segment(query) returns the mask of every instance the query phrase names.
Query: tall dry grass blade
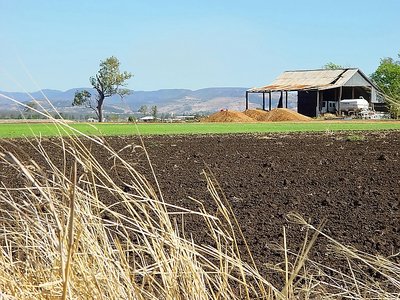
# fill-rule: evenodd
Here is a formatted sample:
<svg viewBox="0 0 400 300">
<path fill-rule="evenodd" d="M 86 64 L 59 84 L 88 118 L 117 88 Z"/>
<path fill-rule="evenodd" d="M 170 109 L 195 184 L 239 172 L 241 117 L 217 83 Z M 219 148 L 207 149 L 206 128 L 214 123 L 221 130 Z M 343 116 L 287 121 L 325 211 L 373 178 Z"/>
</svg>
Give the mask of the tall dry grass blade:
<svg viewBox="0 0 400 300">
<path fill-rule="evenodd" d="M 74 226 L 75 204 L 75 198 L 77 179 L 77 161 L 74 161 L 72 177 L 72 183 L 69 194 L 70 196 L 69 216 L 67 228 L 68 239 L 67 258 L 65 268 L 64 267 L 65 273 L 63 287 L 62 300 L 67 299 L 68 293 L 68 286 L 69 276 L 72 260 L 72 251 L 74 243 Z"/>
<path fill-rule="evenodd" d="M 286 233 L 285 226 L 283 226 L 283 235 L 284 249 L 284 253 L 285 271 L 285 286 L 283 290 L 284 297 L 287 299 L 289 299 L 289 289 L 291 285 L 291 284 L 289 281 L 289 269 L 288 252 L 286 238 Z"/>
</svg>

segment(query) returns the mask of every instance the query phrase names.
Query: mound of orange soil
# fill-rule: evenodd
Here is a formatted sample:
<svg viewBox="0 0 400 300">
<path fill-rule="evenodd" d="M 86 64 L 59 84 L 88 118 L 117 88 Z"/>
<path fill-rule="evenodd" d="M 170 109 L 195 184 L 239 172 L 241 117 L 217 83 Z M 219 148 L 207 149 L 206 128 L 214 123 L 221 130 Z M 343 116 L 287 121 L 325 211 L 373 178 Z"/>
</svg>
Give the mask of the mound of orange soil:
<svg viewBox="0 0 400 300">
<path fill-rule="evenodd" d="M 254 122 L 257 121 L 241 112 L 235 111 L 231 111 L 227 110 L 225 111 L 221 111 L 213 114 L 204 119 L 204 122 Z"/>
<path fill-rule="evenodd" d="M 309 121 L 312 119 L 308 117 L 298 113 L 292 110 L 284 108 L 277 108 L 268 112 L 265 117 L 265 118 L 259 121 L 268 121 L 272 122 L 279 121 Z"/>
<path fill-rule="evenodd" d="M 256 121 L 252 118 L 239 111 L 229 110 L 223 110 L 225 111 L 220 111 L 213 114 L 207 117 L 204 121 L 207 122 L 254 122 Z"/>
<path fill-rule="evenodd" d="M 249 117 L 250 117 L 258 121 L 262 121 L 267 117 L 268 113 L 267 111 L 255 109 L 247 109 L 249 110 L 245 110 L 243 113 Z"/>
</svg>

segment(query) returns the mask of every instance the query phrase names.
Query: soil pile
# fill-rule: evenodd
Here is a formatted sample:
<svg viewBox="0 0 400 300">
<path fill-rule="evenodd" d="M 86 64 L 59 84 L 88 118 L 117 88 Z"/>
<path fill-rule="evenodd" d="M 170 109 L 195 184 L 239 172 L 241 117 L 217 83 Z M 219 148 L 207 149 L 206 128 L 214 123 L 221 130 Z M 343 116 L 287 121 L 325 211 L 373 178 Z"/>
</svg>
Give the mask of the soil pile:
<svg viewBox="0 0 400 300">
<path fill-rule="evenodd" d="M 312 119 L 308 117 L 286 108 L 277 108 L 270 111 L 266 111 L 253 109 L 251 110 L 245 110 L 244 112 L 225 110 L 217 112 L 202 120 L 204 122 L 258 122 L 256 121 L 265 122 L 288 121 L 308 121 Z"/>
<path fill-rule="evenodd" d="M 267 117 L 268 113 L 267 111 L 255 109 L 247 109 L 249 110 L 245 110 L 243 113 L 249 117 L 250 117 L 258 121 L 265 121 L 263 120 Z"/>
<path fill-rule="evenodd" d="M 255 122 L 255 119 L 252 118 L 248 116 L 241 112 L 235 111 L 224 110 L 213 114 L 203 120 L 205 122 Z"/>
<path fill-rule="evenodd" d="M 259 121 L 269 121 L 273 122 L 278 121 L 309 121 L 312 119 L 308 117 L 298 113 L 292 110 L 284 108 L 277 108 L 268 112 L 265 117 L 265 118 Z"/>
</svg>

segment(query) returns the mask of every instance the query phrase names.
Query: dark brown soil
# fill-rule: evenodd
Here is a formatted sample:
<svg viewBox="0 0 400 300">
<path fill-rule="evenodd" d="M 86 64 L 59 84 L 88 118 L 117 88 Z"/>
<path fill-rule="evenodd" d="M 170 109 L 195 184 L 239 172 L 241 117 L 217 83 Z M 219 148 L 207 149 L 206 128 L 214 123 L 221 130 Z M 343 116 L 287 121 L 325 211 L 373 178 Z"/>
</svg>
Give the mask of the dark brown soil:
<svg viewBox="0 0 400 300">
<path fill-rule="evenodd" d="M 196 209 L 196 204 L 188 196 L 203 201 L 212 212 L 215 208 L 207 189 L 202 170 L 209 169 L 214 174 L 231 205 L 246 238 L 255 260 L 261 270 L 265 270 L 265 264 L 283 262 L 282 253 L 274 246 L 283 244 L 283 226 L 287 226 L 287 238 L 290 250 L 296 252 L 300 249 L 304 238 L 304 233 L 299 226 L 287 221 L 286 216 L 289 212 L 297 212 L 316 226 L 327 219 L 324 231 L 338 241 L 369 253 L 387 256 L 400 252 L 400 132 L 355 133 L 272 135 L 162 136 L 145 137 L 144 140 L 161 187 L 165 201 L 181 206 Z M 320 237 L 312 252 L 312 258 L 340 269 L 342 262 L 327 254 L 327 241 Z M 192 233 L 198 243 L 207 243 L 209 239 L 200 220 L 189 215 L 186 219 L 186 234 Z M 130 148 L 121 152 L 128 161 L 137 164 L 137 169 L 151 177 L 143 155 L 139 155 Z M 6 149 L 19 152 L 24 149 L 26 157 L 35 157 L 26 142 L 13 140 L 13 146 L 2 140 L 0 144 Z M 106 139 L 114 149 L 121 149 L 129 143 L 140 143 L 136 137 L 115 137 Z M 16 185 L 15 172 L 0 164 L 1 180 L 5 185 Z M 111 164 L 105 152 L 95 154 L 105 164 Z M 51 153 L 50 157 L 56 158 L 60 153 Z M 243 241 L 239 241 L 243 250 Z"/>
</svg>

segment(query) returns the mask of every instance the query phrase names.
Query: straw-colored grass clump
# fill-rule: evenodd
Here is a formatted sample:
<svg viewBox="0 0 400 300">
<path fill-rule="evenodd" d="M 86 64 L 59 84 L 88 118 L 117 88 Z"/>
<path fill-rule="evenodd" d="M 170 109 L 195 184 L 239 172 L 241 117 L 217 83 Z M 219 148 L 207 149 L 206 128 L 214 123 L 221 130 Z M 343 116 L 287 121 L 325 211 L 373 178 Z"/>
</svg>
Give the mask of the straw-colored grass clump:
<svg viewBox="0 0 400 300">
<path fill-rule="evenodd" d="M 45 168 L 32 161 L 23 161 L 5 149 L 1 153 L 2 162 L 13 165 L 26 182 L 26 187 L 17 190 L 3 187 L 0 192 L 0 200 L 2 204 L 1 219 L 3 230 L 1 238 L 2 252 L 0 258 L 0 289 L 2 293 L 19 299 L 48 299 L 52 298 L 75 299 L 225 299 L 233 299 L 264 294 L 269 289 L 268 282 L 259 275 L 255 268 L 242 262 L 236 246 L 232 225 L 226 226 L 230 213 L 223 204 L 208 178 L 208 184 L 219 205 L 219 219 L 207 213 L 205 207 L 196 212 L 169 206 L 162 198 L 161 192 L 153 189 L 142 175 L 99 140 L 94 140 L 107 150 L 115 163 L 115 168 L 122 168 L 130 175 L 131 181 L 124 184 L 130 188 L 130 193 L 124 191 L 93 156 L 80 139 L 71 137 L 53 145 L 62 147 L 65 159 L 62 166 L 56 166 L 42 147 L 40 140 L 32 141 L 32 145 L 46 160 Z M 170 217 L 170 210 L 175 215 L 196 214 L 203 216 L 218 247 L 196 245 L 190 238 L 185 238 Z M 112 196 L 115 204 L 107 206 L 98 199 L 100 193 Z"/>
</svg>

